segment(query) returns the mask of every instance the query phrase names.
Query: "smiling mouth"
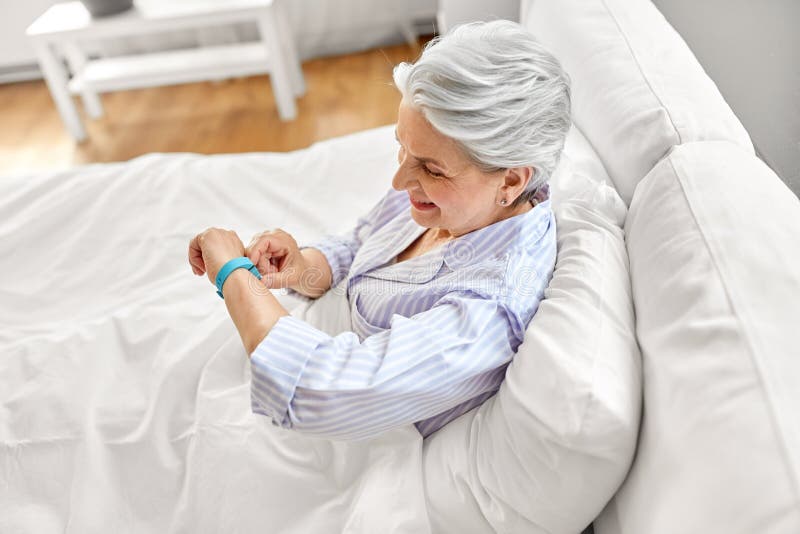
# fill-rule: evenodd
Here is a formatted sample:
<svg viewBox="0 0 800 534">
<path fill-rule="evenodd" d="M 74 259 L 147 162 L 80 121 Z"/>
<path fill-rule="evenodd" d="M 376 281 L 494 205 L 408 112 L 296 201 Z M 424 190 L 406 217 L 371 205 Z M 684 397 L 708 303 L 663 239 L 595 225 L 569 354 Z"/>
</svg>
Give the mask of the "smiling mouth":
<svg viewBox="0 0 800 534">
<path fill-rule="evenodd" d="M 433 202 L 419 201 L 409 197 L 409 199 L 411 203 L 415 208 L 420 209 L 431 209 L 437 206 Z"/>
</svg>

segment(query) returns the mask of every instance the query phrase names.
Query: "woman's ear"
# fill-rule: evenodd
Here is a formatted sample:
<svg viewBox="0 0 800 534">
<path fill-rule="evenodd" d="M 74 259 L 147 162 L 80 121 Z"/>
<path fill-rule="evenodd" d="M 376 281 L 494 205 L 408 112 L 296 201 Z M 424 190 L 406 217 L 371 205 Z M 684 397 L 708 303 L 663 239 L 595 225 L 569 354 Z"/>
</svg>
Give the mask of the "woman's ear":
<svg viewBox="0 0 800 534">
<path fill-rule="evenodd" d="M 529 167 L 514 167 L 506 169 L 503 188 L 505 187 L 509 196 L 509 201 L 513 202 L 526 188 L 533 177 L 534 171 L 533 167 L 527 166 Z"/>
</svg>

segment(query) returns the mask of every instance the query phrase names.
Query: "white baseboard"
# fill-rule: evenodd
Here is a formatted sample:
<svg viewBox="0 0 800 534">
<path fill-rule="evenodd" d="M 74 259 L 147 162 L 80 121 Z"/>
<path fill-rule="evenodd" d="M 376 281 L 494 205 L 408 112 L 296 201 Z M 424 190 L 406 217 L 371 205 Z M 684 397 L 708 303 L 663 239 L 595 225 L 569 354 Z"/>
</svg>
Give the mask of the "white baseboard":
<svg viewBox="0 0 800 534">
<path fill-rule="evenodd" d="M 22 81 L 33 80 L 42 78 L 42 74 L 37 63 L 32 64 L 26 64 L 0 67 L 0 83 L 10 83 Z"/>
</svg>

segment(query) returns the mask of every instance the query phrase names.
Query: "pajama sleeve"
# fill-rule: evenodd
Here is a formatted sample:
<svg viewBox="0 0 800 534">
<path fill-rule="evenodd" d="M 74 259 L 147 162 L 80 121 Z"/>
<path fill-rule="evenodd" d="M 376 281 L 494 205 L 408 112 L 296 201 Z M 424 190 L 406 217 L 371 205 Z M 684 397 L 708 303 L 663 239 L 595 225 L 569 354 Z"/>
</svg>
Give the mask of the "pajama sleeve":
<svg viewBox="0 0 800 534">
<path fill-rule="evenodd" d="M 460 292 L 446 295 L 430 309 L 407 318 L 400 315 L 393 315 L 389 329 L 361 340 L 351 331 L 333 337 L 292 316 L 283 316 L 251 354 L 252 385 L 251 398 L 253 412 L 271 417 L 274 424 L 311 434 L 340 439 L 362 439 L 401 425 L 412 423 L 437 415 L 475 397 L 496 390 L 503 378 L 505 369 L 518 345 L 510 328 L 509 313 L 500 302 L 481 298 L 468 293 Z"/>
</svg>

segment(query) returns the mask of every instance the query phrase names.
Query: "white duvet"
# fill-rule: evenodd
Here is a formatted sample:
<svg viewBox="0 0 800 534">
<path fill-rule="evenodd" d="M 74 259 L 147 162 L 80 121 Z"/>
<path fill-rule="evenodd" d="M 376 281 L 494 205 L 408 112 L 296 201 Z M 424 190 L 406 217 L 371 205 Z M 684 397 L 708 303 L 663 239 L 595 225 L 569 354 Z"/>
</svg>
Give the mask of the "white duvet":
<svg viewBox="0 0 800 534">
<path fill-rule="evenodd" d="M 189 239 L 207 226 L 235 229 L 245 242 L 262 229 L 281 227 L 303 240 L 346 229 L 388 189 L 395 161 L 391 126 L 330 141 L 296 153 L 205 156 L 182 154 L 145 156 L 124 164 L 93 165 L 70 171 L 0 178 L 0 533 L 181 532 L 428 532 L 421 468 L 421 437 L 411 425 L 370 441 L 336 442 L 308 437 L 278 428 L 250 411 L 248 358 L 224 305 L 207 279 L 193 276 L 185 258 Z M 314 322 L 331 317 L 321 309 L 296 308 L 299 302 L 282 295 L 285 304 Z"/>
<path fill-rule="evenodd" d="M 466 490 L 458 479 L 477 467 L 462 430 L 476 415 L 472 411 L 438 441 L 432 456 L 411 424 L 366 442 L 334 442 L 283 430 L 250 411 L 250 363 L 224 304 L 207 278 L 193 276 L 186 257 L 190 237 L 212 225 L 235 230 L 246 243 L 255 233 L 278 226 L 292 233 L 300 243 L 346 230 L 388 190 L 397 161 L 392 125 L 320 143 L 300 152 L 225 155 L 153 154 L 124 163 L 87 166 L 68 171 L 0 178 L 0 533 L 187 532 L 356 533 L 454 531 L 485 531 L 532 512 L 534 521 L 560 525 L 558 504 L 524 495 L 552 474 L 550 496 L 573 487 L 556 475 L 607 477 L 607 465 L 592 461 L 597 446 L 622 450 L 611 471 L 627 468 L 628 435 L 572 451 L 571 470 L 530 472 L 530 487 L 517 466 L 532 459 L 496 457 L 491 447 L 481 451 L 482 466 L 492 470 L 490 491 L 477 482 Z M 286 308 L 331 334 L 345 329 L 342 299 L 324 297 L 310 305 L 280 293 Z M 606 175 L 592 148 L 575 128 L 566 139 L 564 173 L 576 168 L 589 177 Z M 571 195 L 555 177 L 551 189 L 557 219 L 562 195 Z M 570 405 L 568 389 L 563 406 L 548 397 L 536 409 L 558 411 Z M 576 384 L 576 396 L 584 389 L 580 372 L 563 378 Z M 562 503 L 568 515 L 583 503 Z M 584 242 L 582 225 L 575 226 L 575 239 Z M 507 492 L 514 497 L 516 511 L 510 513 Z M 518 371 L 516 381 L 530 381 Z M 591 188 L 606 186 L 584 180 Z"/>
</svg>

